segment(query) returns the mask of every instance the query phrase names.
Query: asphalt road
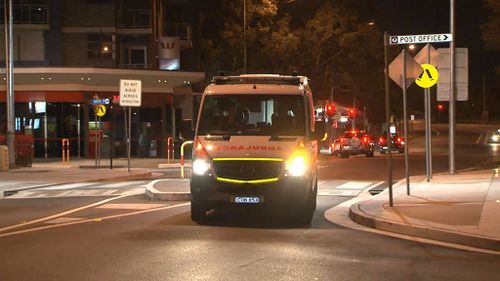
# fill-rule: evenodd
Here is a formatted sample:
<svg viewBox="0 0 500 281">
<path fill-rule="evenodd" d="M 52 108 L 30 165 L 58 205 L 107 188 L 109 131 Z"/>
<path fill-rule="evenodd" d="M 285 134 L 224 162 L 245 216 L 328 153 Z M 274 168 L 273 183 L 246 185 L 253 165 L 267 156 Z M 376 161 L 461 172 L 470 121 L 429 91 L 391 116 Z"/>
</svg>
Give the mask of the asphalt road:
<svg viewBox="0 0 500 281">
<path fill-rule="evenodd" d="M 419 243 L 343 228 L 324 219 L 323 214 L 326 210 L 352 197 L 363 188 L 377 185 L 387 177 L 386 158 L 378 155 L 372 159 L 358 156 L 345 159 L 321 157 L 318 207 L 310 226 L 299 225 L 279 215 L 262 212 L 213 212 L 205 225 L 194 224 L 189 217 L 189 205 L 184 202 L 171 203 L 150 201 L 141 195 L 117 197 L 86 197 L 0 200 L 0 280 L 248 280 L 500 280 L 500 256 L 484 254 Z M 464 126 L 457 134 L 457 170 L 498 166 L 498 152 L 495 145 L 486 144 L 480 139 L 491 128 L 476 126 Z M 436 172 L 446 172 L 448 167 L 446 127 L 435 126 L 434 149 L 434 167 Z M 412 174 L 424 174 L 423 142 L 421 132 L 414 132 L 410 142 Z M 404 178 L 403 155 L 394 155 L 394 179 Z M 35 217 L 44 219 L 30 223 Z"/>
</svg>

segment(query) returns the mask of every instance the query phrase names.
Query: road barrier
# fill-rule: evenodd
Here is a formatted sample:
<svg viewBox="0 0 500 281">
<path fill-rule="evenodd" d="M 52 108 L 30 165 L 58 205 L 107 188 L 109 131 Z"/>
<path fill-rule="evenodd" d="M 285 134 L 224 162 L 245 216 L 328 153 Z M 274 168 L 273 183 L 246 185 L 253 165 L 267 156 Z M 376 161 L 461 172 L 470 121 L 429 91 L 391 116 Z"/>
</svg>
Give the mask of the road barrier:
<svg viewBox="0 0 500 281">
<path fill-rule="evenodd" d="M 186 141 L 181 145 L 180 154 L 180 158 L 181 174 L 181 178 L 184 178 L 184 146 L 186 145 L 193 144 L 193 141 L 191 140 L 187 141 Z"/>
<path fill-rule="evenodd" d="M 69 139 L 65 138 L 61 140 L 62 144 L 62 164 L 65 165 L 69 165 L 70 161 L 70 144 Z"/>
</svg>

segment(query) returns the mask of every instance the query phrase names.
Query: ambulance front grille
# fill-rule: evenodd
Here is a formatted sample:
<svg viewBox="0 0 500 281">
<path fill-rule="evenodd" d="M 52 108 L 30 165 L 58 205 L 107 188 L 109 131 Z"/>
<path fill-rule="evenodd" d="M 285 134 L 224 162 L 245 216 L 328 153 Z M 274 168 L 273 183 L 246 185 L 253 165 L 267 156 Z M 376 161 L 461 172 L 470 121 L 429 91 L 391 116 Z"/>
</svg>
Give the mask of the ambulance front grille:
<svg viewBox="0 0 500 281">
<path fill-rule="evenodd" d="M 228 159 L 220 160 L 214 159 L 213 163 L 215 172 L 218 177 L 230 179 L 241 180 L 257 180 L 262 179 L 277 178 L 281 172 L 283 165 L 283 161 L 279 160 L 274 161 L 266 160 L 234 160 Z"/>
</svg>

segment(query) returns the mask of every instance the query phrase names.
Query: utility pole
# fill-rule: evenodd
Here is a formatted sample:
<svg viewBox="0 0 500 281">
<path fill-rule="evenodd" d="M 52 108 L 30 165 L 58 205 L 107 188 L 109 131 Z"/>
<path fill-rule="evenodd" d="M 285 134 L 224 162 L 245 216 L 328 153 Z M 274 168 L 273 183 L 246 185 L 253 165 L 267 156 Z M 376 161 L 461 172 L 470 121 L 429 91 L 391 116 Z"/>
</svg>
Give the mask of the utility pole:
<svg viewBox="0 0 500 281">
<path fill-rule="evenodd" d="M 12 0 L 9 0 L 8 8 L 6 5 L 7 0 L 4 0 L 4 9 L 5 27 L 6 49 L 6 68 L 7 93 L 7 97 L 6 102 L 7 108 L 7 123 L 6 142 L 8 147 L 9 155 L 9 165 L 11 168 L 15 166 L 15 123 L 14 104 L 15 100 L 14 91 L 13 60 L 14 60 L 13 53 L 13 23 Z"/>
</svg>

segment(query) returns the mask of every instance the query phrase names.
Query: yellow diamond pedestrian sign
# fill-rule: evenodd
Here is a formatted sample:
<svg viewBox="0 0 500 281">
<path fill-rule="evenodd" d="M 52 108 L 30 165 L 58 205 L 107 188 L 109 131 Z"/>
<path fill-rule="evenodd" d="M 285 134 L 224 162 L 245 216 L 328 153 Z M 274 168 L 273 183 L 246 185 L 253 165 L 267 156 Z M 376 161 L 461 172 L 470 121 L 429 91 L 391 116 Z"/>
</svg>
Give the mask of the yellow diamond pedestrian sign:
<svg viewBox="0 0 500 281">
<path fill-rule="evenodd" d="M 423 70 L 422 75 L 421 73 L 420 77 L 415 80 L 416 84 L 422 88 L 429 88 L 435 85 L 438 81 L 439 75 L 437 70 L 433 65 L 429 64 L 422 64 L 421 66 Z"/>
<path fill-rule="evenodd" d="M 106 113 L 106 107 L 103 105 L 96 105 L 94 108 L 95 112 L 98 117 L 103 117 Z"/>
</svg>

